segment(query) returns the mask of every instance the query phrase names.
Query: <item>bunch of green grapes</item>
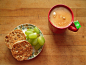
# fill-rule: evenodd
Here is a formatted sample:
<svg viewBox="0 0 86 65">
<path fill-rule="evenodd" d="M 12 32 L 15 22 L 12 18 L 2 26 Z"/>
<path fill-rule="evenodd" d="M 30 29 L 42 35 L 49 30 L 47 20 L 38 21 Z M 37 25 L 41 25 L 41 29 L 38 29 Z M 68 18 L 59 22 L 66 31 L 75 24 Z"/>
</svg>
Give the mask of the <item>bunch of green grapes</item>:
<svg viewBox="0 0 86 65">
<path fill-rule="evenodd" d="M 45 41 L 44 37 L 41 35 L 40 36 L 40 32 L 38 28 L 36 27 L 32 29 L 27 29 L 27 31 L 25 31 L 26 37 L 29 43 L 33 46 L 35 46 L 33 47 L 37 50 L 42 46 L 44 45 Z"/>
</svg>

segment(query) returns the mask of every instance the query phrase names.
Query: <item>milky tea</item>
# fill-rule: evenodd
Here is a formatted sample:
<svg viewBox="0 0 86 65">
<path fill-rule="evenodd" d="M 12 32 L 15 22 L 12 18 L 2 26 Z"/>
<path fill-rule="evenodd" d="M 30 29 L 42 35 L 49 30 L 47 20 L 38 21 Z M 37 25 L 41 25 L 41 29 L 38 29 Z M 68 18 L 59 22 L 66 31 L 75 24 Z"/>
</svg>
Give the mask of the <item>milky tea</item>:
<svg viewBox="0 0 86 65">
<path fill-rule="evenodd" d="M 55 8 L 51 11 L 50 16 L 50 20 L 53 25 L 60 28 L 63 28 L 67 26 L 71 23 L 72 17 L 72 16 L 69 10 L 64 7 L 59 7 Z"/>
</svg>

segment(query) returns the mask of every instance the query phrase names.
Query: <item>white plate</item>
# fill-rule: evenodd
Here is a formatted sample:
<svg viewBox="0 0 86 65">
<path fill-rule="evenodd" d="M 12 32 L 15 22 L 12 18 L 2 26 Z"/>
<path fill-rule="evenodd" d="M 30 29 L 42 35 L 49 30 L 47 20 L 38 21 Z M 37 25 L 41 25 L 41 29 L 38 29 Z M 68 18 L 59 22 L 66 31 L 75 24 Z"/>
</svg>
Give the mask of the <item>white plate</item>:
<svg viewBox="0 0 86 65">
<path fill-rule="evenodd" d="M 13 29 L 16 30 L 14 29 L 19 29 L 23 31 L 25 35 L 25 31 L 28 29 L 31 29 L 37 26 L 30 24 L 22 24 Z M 31 56 L 30 57 L 29 56 L 27 60 L 28 60 L 32 59 L 39 55 L 42 50 L 43 46 L 42 46 L 37 50 L 35 50 L 33 46 L 33 51 Z M 39 28 L 40 32 L 40 36 L 41 34 L 43 37 L 43 35 L 40 29 Z M 27 41 L 27 40 L 26 39 L 26 41 Z"/>
</svg>

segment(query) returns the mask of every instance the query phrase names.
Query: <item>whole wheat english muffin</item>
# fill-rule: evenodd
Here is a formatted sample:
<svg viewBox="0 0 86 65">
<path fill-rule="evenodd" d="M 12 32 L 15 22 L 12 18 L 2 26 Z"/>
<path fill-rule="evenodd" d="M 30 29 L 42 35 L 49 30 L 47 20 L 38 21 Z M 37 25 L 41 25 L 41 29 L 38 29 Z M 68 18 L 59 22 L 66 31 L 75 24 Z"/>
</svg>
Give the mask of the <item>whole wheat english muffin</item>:
<svg viewBox="0 0 86 65">
<path fill-rule="evenodd" d="M 11 50 L 13 57 L 19 61 L 27 60 L 29 56 L 30 57 L 32 54 L 32 47 L 30 43 L 24 40 L 23 41 L 19 41 L 13 44 L 13 46 Z"/>
<path fill-rule="evenodd" d="M 12 31 L 5 37 L 5 42 L 8 48 L 11 49 L 12 49 L 13 44 L 18 41 L 22 40 L 26 40 L 26 36 L 25 35 L 22 31 L 22 30 L 17 29 Z"/>
</svg>

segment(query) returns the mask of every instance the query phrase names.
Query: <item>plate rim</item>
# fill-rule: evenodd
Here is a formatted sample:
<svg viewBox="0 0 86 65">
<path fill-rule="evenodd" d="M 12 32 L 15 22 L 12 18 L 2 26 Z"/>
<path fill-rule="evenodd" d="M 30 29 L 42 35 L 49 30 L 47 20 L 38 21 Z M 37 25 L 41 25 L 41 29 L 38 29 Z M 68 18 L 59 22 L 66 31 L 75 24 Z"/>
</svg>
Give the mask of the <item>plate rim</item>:
<svg viewBox="0 0 86 65">
<path fill-rule="evenodd" d="M 30 57 L 29 56 L 27 60 L 30 60 L 36 58 L 42 51 L 43 50 L 43 46 L 45 46 L 43 45 L 43 46 L 41 46 L 41 51 L 38 54 L 31 58 L 30 57 L 33 56 L 33 54 Z M 35 26 L 36 28 L 37 26 L 29 23 L 24 23 L 24 24 L 21 24 L 17 26 L 13 30 L 17 29 L 18 27 L 22 25 L 28 25 L 29 26 L 29 25 Z M 38 28 L 40 30 L 41 33 L 44 38 L 42 31 Z M 23 32 L 25 34 L 25 36 L 27 35 Z M 39 51 L 40 49 L 36 51 Z M 34 53 L 32 52 L 32 53 Z M 20 29 L 21 30 L 21 29 Z M 27 40 L 26 41 L 27 41 Z"/>
</svg>

